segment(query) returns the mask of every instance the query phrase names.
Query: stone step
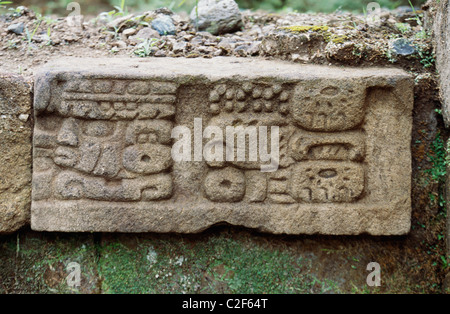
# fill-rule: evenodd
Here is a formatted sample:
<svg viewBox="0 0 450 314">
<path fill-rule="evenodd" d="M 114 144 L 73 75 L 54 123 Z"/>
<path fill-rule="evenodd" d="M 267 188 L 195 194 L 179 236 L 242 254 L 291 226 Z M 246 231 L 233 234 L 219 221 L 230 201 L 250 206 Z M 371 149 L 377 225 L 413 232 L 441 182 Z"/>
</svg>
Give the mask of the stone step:
<svg viewBox="0 0 450 314">
<path fill-rule="evenodd" d="M 0 233 L 10 233 L 19 229 L 30 222 L 30 218 L 32 163 L 32 145 L 31 141 L 32 129 L 31 117 L 32 107 L 32 83 L 18 75 L 4 74 L 0 74 L 0 201 Z"/>
<path fill-rule="evenodd" d="M 33 165 L 31 226 L 34 230 L 78 232 L 198 232 L 218 223 L 238 225 L 273 233 L 300 234 L 352 234 L 395 235 L 409 233 L 411 217 L 411 139 L 413 96 L 413 79 L 402 70 L 390 68 L 345 68 L 303 65 L 257 59 L 222 58 L 206 59 L 120 59 L 95 59 L 73 58 L 55 61 L 40 69 L 36 75 L 34 107 Z"/>
</svg>

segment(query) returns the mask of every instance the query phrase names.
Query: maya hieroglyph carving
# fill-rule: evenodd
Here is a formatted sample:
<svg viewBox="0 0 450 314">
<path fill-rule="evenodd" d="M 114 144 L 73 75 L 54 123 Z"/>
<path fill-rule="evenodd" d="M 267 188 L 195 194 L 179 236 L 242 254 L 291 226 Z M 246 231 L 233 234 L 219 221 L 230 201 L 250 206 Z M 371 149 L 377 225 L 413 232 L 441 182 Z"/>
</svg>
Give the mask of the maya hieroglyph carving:
<svg viewBox="0 0 450 314">
<path fill-rule="evenodd" d="M 89 65 L 89 59 L 79 63 L 82 71 L 60 67 L 46 68 L 39 76 L 36 88 L 34 146 L 32 225 L 37 230 L 84 231 L 123 231 L 127 232 L 160 231 L 195 232 L 221 221 L 278 233 L 308 233 L 347 234 L 366 232 L 377 234 L 400 234 L 408 231 L 410 210 L 410 170 L 411 86 L 409 77 L 397 69 L 388 74 L 371 70 L 359 70 L 349 75 L 336 69 L 327 71 L 320 67 L 311 67 L 318 71 L 309 77 L 304 67 L 263 61 L 259 68 L 247 61 L 238 66 L 229 60 L 217 59 L 216 70 L 212 61 L 174 60 L 139 63 L 139 71 L 133 72 L 133 61 L 124 61 L 122 73 L 108 73 L 108 69 Z M 176 159 L 172 148 L 180 146 L 181 138 L 173 135 L 173 129 L 181 126 L 189 132 L 183 135 L 184 153 L 199 141 L 194 136 L 201 134 L 202 149 L 213 149 L 216 159 Z M 160 66 L 177 68 L 180 73 L 171 75 L 163 74 Z M 261 169 L 275 161 L 276 168 L 266 171 Z M 203 131 L 209 128 L 215 129 L 213 137 Z M 271 66 L 278 66 L 278 70 L 269 75 Z M 200 134 L 195 121 L 202 121 Z M 276 128 L 276 141 L 270 138 Z M 241 152 L 246 159 L 236 158 Z M 244 74 L 252 68 L 252 75 Z"/>
</svg>

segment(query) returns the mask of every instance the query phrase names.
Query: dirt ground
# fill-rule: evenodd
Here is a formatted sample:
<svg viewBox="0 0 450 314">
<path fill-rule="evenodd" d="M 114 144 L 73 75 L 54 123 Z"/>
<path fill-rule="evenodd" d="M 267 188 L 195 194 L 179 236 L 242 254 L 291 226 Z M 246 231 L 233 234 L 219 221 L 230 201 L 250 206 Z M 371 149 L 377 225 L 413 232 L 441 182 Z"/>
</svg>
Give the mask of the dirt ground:
<svg viewBox="0 0 450 314">
<path fill-rule="evenodd" d="M 51 59 L 64 56 L 85 57 L 196 57 L 231 56 L 289 60 L 293 62 L 353 66 L 390 66 L 403 68 L 416 78 L 413 137 L 411 145 L 413 155 L 412 228 L 408 235 L 399 237 L 343 236 L 275 236 L 232 226 L 216 226 L 196 235 L 166 234 L 90 234 L 36 233 L 26 227 L 14 234 L 0 236 L 0 293 L 139 293 L 146 292 L 169 293 L 438 293 L 445 292 L 448 263 L 445 252 L 446 231 L 442 181 L 438 171 L 442 168 L 442 152 L 448 135 L 444 129 L 440 114 L 431 36 L 423 25 L 422 12 L 399 11 L 384 12 L 379 26 L 368 26 L 363 17 L 344 13 L 307 15 L 303 14 L 284 15 L 249 12 L 244 13 L 245 28 L 240 32 L 218 36 L 196 31 L 185 16 L 172 15 L 178 34 L 169 36 L 156 36 L 154 32 L 144 41 L 133 38 L 138 31 L 147 27 L 149 21 L 158 14 L 171 14 L 165 10 L 125 16 L 84 17 L 84 22 L 69 26 L 66 18 L 42 17 L 23 7 L 0 17 L 0 71 L 17 73 L 30 77 L 36 68 Z M 67 266 L 71 261 L 81 264 L 82 283 L 79 289 L 69 289 L 66 283 Z M 367 266 L 372 261 L 381 265 L 381 287 L 371 287 L 366 284 Z M 394 42 L 399 39 L 406 40 L 407 46 L 414 47 L 414 53 L 403 55 Z M 7 30 L 10 25 L 21 23 L 25 27 L 19 35 Z"/>
<path fill-rule="evenodd" d="M 398 66 L 415 73 L 433 73 L 433 60 L 431 40 L 421 22 L 422 11 L 411 12 L 405 9 L 394 11 L 383 11 L 379 23 L 372 26 L 366 23 L 365 17 L 344 12 L 332 14 L 277 14 L 247 11 L 243 13 L 244 28 L 236 33 L 214 36 L 206 32 L 197 32 L 186 14 L 174 14 L 167 9 L 124 15 L 101 14 L 96 17 L 81 17 L 74 19 L 53 16 L 44 17 L 26 8 L 21 7 L 0 16 L 0 65 L 2 70 L 31 76 L 34 68 L 46 63 L 49 59 L 68 56 L 81 57 L 145 57 L 149 56 L 162 57 L 201 57 L 228 56 L 278 58 L 300 63 L 333 64 L 352 66 Z M 159 15 L 170 15 L 177 30 L 176 35 L 161 36 L 148 25 Z M 410 54 L 397 54 L 394 46 L 396 38 L 407 40 L 407 45 L 415 47 L 415 52 Z M 23 23 L 23 31 L 19 34 L 7 30 L 12 25 Z M 139 33 L 143 28 L 150 31 Z"/>
</svg>

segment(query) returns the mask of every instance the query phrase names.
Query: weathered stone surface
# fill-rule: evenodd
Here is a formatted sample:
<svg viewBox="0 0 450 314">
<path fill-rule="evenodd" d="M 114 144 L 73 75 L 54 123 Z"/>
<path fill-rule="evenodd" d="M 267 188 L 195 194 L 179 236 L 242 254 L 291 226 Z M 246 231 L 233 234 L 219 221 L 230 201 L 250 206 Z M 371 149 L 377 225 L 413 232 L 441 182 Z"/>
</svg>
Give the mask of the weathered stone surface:
<svg viewBox="0 0 450 314">
<path fill-rule="evenodd" d="M 436 14 L 433 20 L 433 30 L 435 41 L 436 61 L 436 65 L 440 78 L 439 82 L 440 84 L 440 91 L 442 102 L 444 121 L 447 127 L 450 127 L 450 4 L 449 0 L 441 0 L 436 5 Z"/>
<path fill-rule="evenodd" d="M 282 62 L 228 58 L 198 59 L 150 59 L 141 60 L 119 59 L 65 59 L 46 66 L 37 73 L 35 92 L 34 162 L 33 177 L 32 226 L 34 230 L 59 231 L 142 232 L 197 232 L 217 223 L 225 222 L 275 233 L 302 234 L 350 234 L 397 235 L 409 232 L 411 213 L 411 155 L 410 150 L 413 98 L 413 83 L 411 77 L 401 70 L 385 68 L 347 69 L 331 67 L 296 65 Z M 271 134 L 279 140 L 279 159 L 275 169 L 268 166 L 271 162 L 264 153 L 275 153 L 276 142 L 266 136 Z M 186 155 L 190 161 L 171 158 L 170 151 L 182 152 L 178 146 L 182 141 L 193 151 Z M 227 127 L 241 127 L 249 133 L 239 141 L 240 134 L 230 133 L 235 142 L 232 146 L 226 141 Z M 190 131 L 191 138 L 173 136 L 174 130 Z M 245 151 L 245 160 L 219 159 L 230 154 L 235 157 Z M 258 131 L 258 142 L 252 141 L 252 128 Z M 218 159 L 205 160 L 209 153 Z"/>
<path fill-rule="evenodd" d="M 13 232 L 29 222 L 30 216 L 31 190 L 31 170 L 32 162 L 31 155 L 32 151 L 31 136 L 32 132 L 31 117 L 31 109 L 32 91 L 31 84 L 25 81 L 21 77 L 16 75 L 0 74 L 0 201 L 0 233 L 6 233 Z"/>
</svg>

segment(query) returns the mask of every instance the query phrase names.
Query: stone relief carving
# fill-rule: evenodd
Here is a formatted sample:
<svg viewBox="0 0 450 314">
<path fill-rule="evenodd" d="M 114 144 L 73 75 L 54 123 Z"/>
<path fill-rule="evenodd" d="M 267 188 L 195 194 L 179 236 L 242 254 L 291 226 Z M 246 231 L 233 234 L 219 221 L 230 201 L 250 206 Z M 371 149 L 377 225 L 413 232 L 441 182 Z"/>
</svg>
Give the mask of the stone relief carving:
<svg viewBox="0 0 450 314">
<path fill-rule="evenodd" d="M 411 140 L 413 98 L 413 80 L 404 71 L 393 69 L 343 69 L 333 67 L 305 66 L 265 60 L 216 59 L 210 60 L 170 59 L 132 60 L 108 60 L 103 66 L 81 58 L 72 63 L 64 62 L 46 66 L 36 76 L 34 110 L 32 202 L 32 229 L 52 231 L 143 232 L 198 232 L 214 224 L 224 222 L 270 232 L 296 234 L 406 234 L 410 228 Z"/>
<path fill-rule="evenodd" d="M 171 150 L 171 131 L 173 127 L 174 107 L 176 85 L 172 83 L 122 80 L 110 81 L 104 80 L 79 80 L 62 82 L 62 101 L 58 103 L 51 103 L 47 110 L 57 114 L 40 118 L 35 129 L 34 142 L 35 149 L 46 155 L 35 160 L 36 165 L 43 161 L 47 166 L 43 169 L 35 169 L 35 184 L 34 199 L 51 197 L 50 192 L 58 199 L 69 200 L 89 199 L 107 201 L 145 201 L 165 199 L 172 197 L 172 181 L 170 171 L 172 165 Z M 50 176 L 47 173 L 50 168 L 56 173 Z M 47 182 L 43 186 L 41 180 Z"/>
<path fill-rule="evenodd" d="M 364 131 L 359 129 L 347 130 L 349 126 L 357 126 L 363 120 L 365 89 L 353 87 L 343 91 L 332 85 L 305 86 L 301 84 L 263 84 L 256 82 L 245 82 L 239 85 L 223 83 L 215 85 L 209 93 L 208 104 L 211 116 L 207 126 L 217 126 L 225 131 L 227 126 L 242 127 L 276 126 L 281 127 L 279 168 L 286 175 L 276 176 L 255 172 L 261 167 L 261 160 L 249 161 L 250 138 L 246 136 L 245 145 L 246 161 L 239 161 L 207 162 L 210 169 L 204 179 L 204 190 L 206 198 L 214 202 L 265 202 L 284 203 L 353 202 L 364 193 L 364 164 L 365 144 Z M 55 198 L 66 200 L 89 199 L 107 201 L 146 201 L 166 199 L 172 196 L 171 168 L 173 163 L 171 156 L 171 131 L 174 126 L 175 108 L 177 86 L 172 83 L 149 81 L 84 79 L 58 83 L 62 86 L 62 100 L 58 103 L 51 103 L 47 110 L 55 114 L 54 119 L 41 119 L 35 132 L 34 148 L 48 152 L 42 161 L 57 170 L 52 182 L 47 183 L 51 190 L 43 192 L 36 186 L 35 199 L 39 199 L 53 191 Z M 39 182 L 41 175 L 38 166 L 34 181 Z M 333 117 L 330 121 L 323 120 L 319 123 L 319 117 Z M 317 103 L 313 106 L 310 99 L 314 98 Z M 233 148 L 236 157 L 238 143 Z M 44 173 L 45 180 L 51 180 Z"/>
<path fill-rule="evenodd" d="M 208 199 L 215 202 L 237 202 L 244 199 L 247 182 L 251 182 L 251 187 L 246 190 L 253 195 L 246 198 L 251 202 L 261 202 L 266 201 L 276 203 L 306 203 L 353 202 L 363 195 L 364 185 L 364 173 L 365 139 L 364 131 L 358 128 L 364 118 L 365 88 L 360 86 L 351 86 L 344 90 L 329 83 L 289 85 L 283 84 L 265 85 L 249 82 L 239 85 L 222 83 L 214 86 L 209 96 L 209 107 L 213 116 L 208 125 L 219 126 L 225 132 L 226 126 L 241 126 L 245 129 L 262 125 L 281 127 L 280 148 L 283 152 L 278 167 L 287 169 L 277 170 L 286 174 L 277 176 L 261 175 L 254 175 L 254 171 L 260 168 L 261 162 L 248 160 L 250 144 L 250 134 L 246 140 L 246 161 L 216 162 L 207 162 L 211 169 L 204 181 L 205 194 Z M 233 148 L 235 156 L 237 156 L 237 142 Z M 227 145 L 224 141 L 224 152 Z"/>
</svg>

